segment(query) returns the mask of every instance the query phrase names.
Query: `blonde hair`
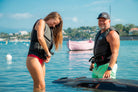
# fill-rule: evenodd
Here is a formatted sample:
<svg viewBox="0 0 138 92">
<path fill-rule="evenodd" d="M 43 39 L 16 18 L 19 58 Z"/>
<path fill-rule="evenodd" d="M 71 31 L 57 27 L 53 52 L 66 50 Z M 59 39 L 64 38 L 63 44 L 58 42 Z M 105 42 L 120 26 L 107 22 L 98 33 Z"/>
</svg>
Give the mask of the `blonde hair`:
<svg viewBox="0 0 138 92">
<path fill-rule="evenodd" d="M 62 47 L 63 37 L 62 32 L 63 22 L 61 17 L 59 13 L 55 12 L 51 12 L 51 13 L 47 15 L 44 19 L 46 21 L 47 21 L 52 18 L 55 19 L 59 19 L 60 21 L 60 23 L 53 28 L 53 34 L 54 40 L 55 50 L 58 50 L 59 46 Z"/>
</svg>

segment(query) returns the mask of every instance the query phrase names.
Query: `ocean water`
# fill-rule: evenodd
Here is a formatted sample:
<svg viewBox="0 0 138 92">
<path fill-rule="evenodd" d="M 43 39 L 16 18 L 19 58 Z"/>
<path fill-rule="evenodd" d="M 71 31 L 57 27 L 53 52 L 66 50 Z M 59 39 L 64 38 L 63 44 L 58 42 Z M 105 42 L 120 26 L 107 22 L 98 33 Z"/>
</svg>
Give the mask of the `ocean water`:
<svg viewBox="0 0 138 92">
<path fill-rule="evenodd" d="M 26 67 L 26 57 L 28 52 L 29 46 L 29 42 L 20 42 L 14 43 L 16 42 L 10 42 L 7 44 L 4 42 L 0 42 L 0 92 L 33 92 L 33 81 Z M 89 71 L 89 69 L 90 63 L 88 62 L 89 58 L 93 55 L 93 51 L 69 51 L 66 44 L 66 40 L 65 42 L 64 40 L 62 49 L 61 49 L 52 56 L 51 61 L 47 64 L 46 65 L 46 92 L 94 92 L 97 90 L 89 90 L 81 88 L 74 88 L 60 84 L 56 84 L 52 83 L 52 81 L 62 77 L 68 77 L 72 78 L 85 76 L 87 77 L 91 77 L 92 72 Z M 123 79 L 138 80 L 138 41 L 121 41 L 120 46 L 120 48 L 118 60 L 118 64 L 117 79 Z M 12 60 L 10 61 L 6 60 L 5 58 L 8 53 L 12 56 Z"/>
</svg>

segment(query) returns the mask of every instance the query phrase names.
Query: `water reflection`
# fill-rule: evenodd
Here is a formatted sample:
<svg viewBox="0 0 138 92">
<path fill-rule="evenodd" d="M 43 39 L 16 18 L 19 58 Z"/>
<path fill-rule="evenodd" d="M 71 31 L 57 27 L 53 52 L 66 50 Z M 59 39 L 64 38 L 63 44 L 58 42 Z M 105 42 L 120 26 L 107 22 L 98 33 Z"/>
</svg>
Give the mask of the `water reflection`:
<svg viewBox="0 0 138 92">
<path fill-rule="evenodd" d="M 35 89 L 34 88 L 33 92 L 46 92 L 45 89 L 39 89 L 41 90 Z"/>
<path fill-rule="evenodd" d="M 73 72 L 80 72 L 81 74 L 81 69 L 84 68 L 88 69 L 87 68 L 89 67 L 90 63 L 88 61 L 93 54 L 93 50 L 90 50 L 86 51 L 69 51 L 69 62 L 70 60 L 69 65 L 69 69 L 74 71 L 70 71 Z"/>
<path fill-rule="evenodd" d="M 69 51 L 69 60 L 72 61 L 88 61 L 89 59 L 93 54 L 93 50 L 89 50 L 85 51 Z"/>
</svg>

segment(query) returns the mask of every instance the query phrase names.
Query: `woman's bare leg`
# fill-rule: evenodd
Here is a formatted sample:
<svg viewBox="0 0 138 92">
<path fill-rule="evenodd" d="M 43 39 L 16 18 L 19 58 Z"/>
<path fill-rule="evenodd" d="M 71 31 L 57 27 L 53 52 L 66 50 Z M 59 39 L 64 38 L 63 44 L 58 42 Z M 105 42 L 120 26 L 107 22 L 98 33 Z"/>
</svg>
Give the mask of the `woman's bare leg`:
<svg viewBox="0 0 138 92">
<path fill-rule="evenodd" d="M 27 67 L 33 79 L 34 83 L 34 90 L 43 90 L 41 89 L 45 90 L 45 86 L 44 73 L 43 69 L 40 63 L 37 58 L 31 57 L 27 57 L 26 64 Z"/>
<path fill-rule="evenodd" d="M 45 63 L 44 62 L 40 65 L 42 66 L 44 79 L 45 79 Z"/>
</svg>

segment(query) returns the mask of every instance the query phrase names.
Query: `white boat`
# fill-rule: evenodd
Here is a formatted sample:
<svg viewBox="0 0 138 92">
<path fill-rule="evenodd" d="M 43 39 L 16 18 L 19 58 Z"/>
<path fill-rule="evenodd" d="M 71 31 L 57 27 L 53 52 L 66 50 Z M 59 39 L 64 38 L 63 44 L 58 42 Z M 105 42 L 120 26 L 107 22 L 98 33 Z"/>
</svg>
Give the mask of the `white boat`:
<svg viewBox="0 0 138 92">
<path fill-rule="evenodd" d="M 94 45 L 94 41 L 90 40 L 84 41 L 72 41 L 70 39 L 67 43 L 67 45 L 70 51 L 71 50 L 77 50 L 75 51 L 84 50 L 88 50 L 93 49 Z"/>
</svg>

